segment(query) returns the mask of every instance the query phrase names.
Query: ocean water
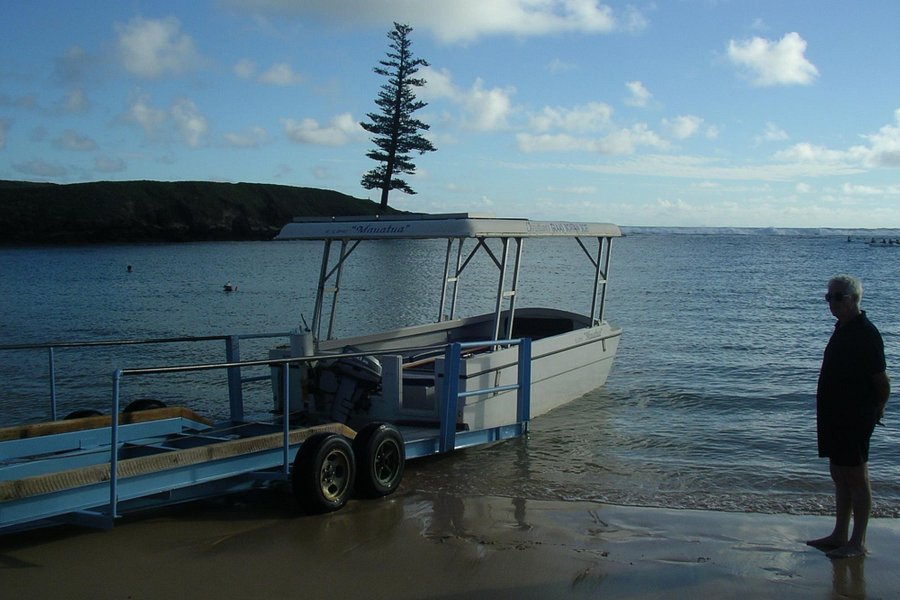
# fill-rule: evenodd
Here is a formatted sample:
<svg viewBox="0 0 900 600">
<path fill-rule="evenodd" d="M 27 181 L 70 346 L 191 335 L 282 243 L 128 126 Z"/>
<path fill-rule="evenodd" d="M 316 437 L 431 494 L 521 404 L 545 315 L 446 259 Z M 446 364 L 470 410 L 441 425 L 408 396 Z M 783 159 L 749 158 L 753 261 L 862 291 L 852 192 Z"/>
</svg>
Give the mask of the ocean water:
<svg viewBox="0 0 900 600">
<path fill-rule="evenodd" d="M 861 276 L 865 287 L 863 306 L 884 337 L 889 373 L 900 365 L 900 248 L 868 247 L 869 233 L 799 230 L 633 230 L 614 243 L 606 318 L 625 330 L 608 385 L 534 421 L 527 437 L 411 463 L 402 486 L 431 493 L 464 493 L 540 499 L 595 500 L 627 505 L 806 514 L 829 513 L 833 505 L 826 461 L 816 458 L 814 402 L 818 367 L 834 322 L 822 297 L 828 277 L 845 271 Z M 300 241 L 0 249 L 0 345 L 68 340 L 113 339 L 291 331 L 311 316 L 319 263 L 319 245 Z M 443 245 L 392 243 L 361 245 L 352 262 L 364 268 L 346 272 L 336 323 L 337 334 L 362 333 L 436 318 Z M 54 351 L 60 412 L 108 406 L 114 368 L 223 361 L 224 345 L 211 341 L 196 348 L 137 346 Z M 579 248 L 556 241 L 541 245 L 528 242 L 524 252 L 529 268 L 520 282 L 519 306 L 544 304 L 587 311 L 589 285 Z M 0 425 L 46 418 L 48 410 L 47 352 L 0 350 Z M 900 421 L 891 400 L 885 422 L 873 436 L 870 466 L 877 516 L 900 517 Z M 126 384 L 124 399 L 153 395 L 172 405 L 183 404 L 214 417 L 228 411 L 218 376 L 208 373 Z M 262 381 L 246 391 L 250 407 L 263 412 L 271 406 L 271 393 Z M 245 340 L 241 347 L 243 359 L 265 358 L 272 340 Z M 469 312 L 492 310 L 493 285 L 460 308 Z M 493 268 L 482 260 L 471 265 L 466 280 Z M 222 292 L 226 280 L 238 286 L 237 293 Z"/>
</svg>

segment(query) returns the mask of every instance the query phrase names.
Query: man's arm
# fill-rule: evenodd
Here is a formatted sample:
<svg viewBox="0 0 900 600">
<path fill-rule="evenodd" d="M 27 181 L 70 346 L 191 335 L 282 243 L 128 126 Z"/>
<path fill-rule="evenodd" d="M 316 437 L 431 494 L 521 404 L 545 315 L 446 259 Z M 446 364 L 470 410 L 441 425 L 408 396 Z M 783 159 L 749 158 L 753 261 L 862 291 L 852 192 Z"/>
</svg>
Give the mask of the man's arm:
<svg viewBox="0 0 900 600">
<path fill-rule="evenodd" d="M 883 417 L 886 404 L 890 394 L 890 379 L 885 370 L 873 375 L 873 384 L 876 395 L 876 399 L 879 410 L 879 421 Z"/>
</svg>

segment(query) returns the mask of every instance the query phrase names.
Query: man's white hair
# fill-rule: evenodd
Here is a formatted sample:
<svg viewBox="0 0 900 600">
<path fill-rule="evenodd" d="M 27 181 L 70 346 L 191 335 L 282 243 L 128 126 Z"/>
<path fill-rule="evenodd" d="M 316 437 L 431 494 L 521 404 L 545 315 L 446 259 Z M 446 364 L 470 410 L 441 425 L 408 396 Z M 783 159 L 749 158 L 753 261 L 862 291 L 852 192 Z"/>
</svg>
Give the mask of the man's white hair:
<svg viewBox="0 0 900 600">
<path fill-rule="evenodd" d="M 860 279 L 851 275 L 846 274 L 843 274 L 832 277 L 829 281 L 828 285 L 829 289 L 833 286 L 837 288 L 841 291 L 851 296 L 856 304 L 859 305 L 862 299 L 863 293 L 863 286 Z"/>
</svg>

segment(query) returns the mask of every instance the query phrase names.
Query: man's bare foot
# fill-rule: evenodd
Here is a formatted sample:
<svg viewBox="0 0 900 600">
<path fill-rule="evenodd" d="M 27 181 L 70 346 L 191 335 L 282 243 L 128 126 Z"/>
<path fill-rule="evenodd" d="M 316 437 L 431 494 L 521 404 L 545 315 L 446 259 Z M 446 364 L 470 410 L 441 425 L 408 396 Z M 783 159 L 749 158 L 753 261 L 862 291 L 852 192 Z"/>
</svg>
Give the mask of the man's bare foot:
<svg viewBox="0 0 900 600">
<path fill-rule="evenodd" d="M 832 535 L 826 537 L 812 540 L 807 540 L 805 544 L 821 550 L 836 550 L 846 545 L 846 541 L 840 539 Z"/>
<path fill-rule="evenodd" d="M 866 552 L 865 548 L 861 546 L 848 544 L 841 546 L 826 553 L 829 558 L 836 559 L 852 558 L 857 557 L 864 556 Z"/>
</svg>

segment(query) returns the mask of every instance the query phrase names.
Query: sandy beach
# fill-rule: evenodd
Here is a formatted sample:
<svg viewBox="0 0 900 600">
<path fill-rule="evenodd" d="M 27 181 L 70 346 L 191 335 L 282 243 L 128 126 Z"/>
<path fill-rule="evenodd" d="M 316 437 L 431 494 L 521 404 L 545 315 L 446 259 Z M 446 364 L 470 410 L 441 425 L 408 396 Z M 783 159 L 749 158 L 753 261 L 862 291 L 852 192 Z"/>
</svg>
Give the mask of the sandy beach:
<svg viewBox="0 0 900 600">
<path fill-rule="evenodd" d="M 297 513 L 289 497 L 271 493 L 227 503 L 198 503 L 158 513 L 125 518 L 111 531 L 95 531 L 67 526 L 0 537 L 0 598 L 39 598 L 146 599 L 176 597 L 213 598 L 267 598 L 464 599 L 487 598 L 745 598 L 900 597 L 900 521 L 876 519 L 870 524 L 868 557 L 833 561 L 803 542 L 830 531 L 831 518 L 625 507 L 583 502 L 552 502 L 490 497 L 432 496 L 411 490 L 377 501 L 351 501 L 340 513 L 308 517 Z"/>
</svg>

